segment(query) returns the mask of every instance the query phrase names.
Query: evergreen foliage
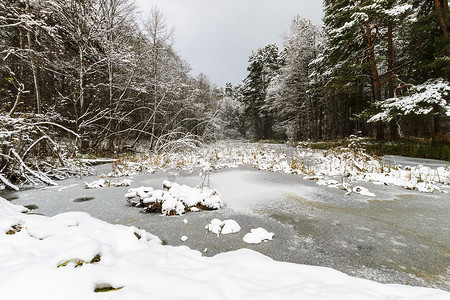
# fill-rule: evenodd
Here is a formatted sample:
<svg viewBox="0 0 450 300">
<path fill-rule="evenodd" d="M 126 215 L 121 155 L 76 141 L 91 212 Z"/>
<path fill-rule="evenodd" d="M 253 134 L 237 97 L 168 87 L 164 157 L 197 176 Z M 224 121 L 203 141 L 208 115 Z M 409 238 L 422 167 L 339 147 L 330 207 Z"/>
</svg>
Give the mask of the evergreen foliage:
<svg viewBox="0 0 450 300">
<path fill-rule="evenodd" d="M 356 134 L 383 139 L 388 137 L 395 139 L 403 136 L 435 136 L 440 132 L 444 134 L 450 132 L 449 117 L 446 113 L 450 108 L 449 103 L 441 99 L 438 106 L 435 98 L 428 96 L 439 77 L 441 86 L 447 86 L 450 79 L 450 42 L 448 34 L 450 27 L 450 15 L 447 0 L 324 0 L 324 25 L 322 31 L 301 17 L 295 18 L 280 55 L 282 63 L 271 76 L 264 75 L 271 79 L 267 93 L 262 93 L 267 83 L 258 81 L 258 72 L 251 57 L 244 92 L 247 115 L 252 116 L 253 124 L 266 123 L 264 117 L 271 116 L 272 128 L 278 136 L 292 140 L 313 140 L 341 138 Z M 418 94 L 426 97 L 416 105 Z M 431 105 L 426 109 L 419 109 L 425 104 Z M 415 106 L 407 111 L 403 107 Z M 432 106 L 432 114 L 428 108 Z"/>
</svg>

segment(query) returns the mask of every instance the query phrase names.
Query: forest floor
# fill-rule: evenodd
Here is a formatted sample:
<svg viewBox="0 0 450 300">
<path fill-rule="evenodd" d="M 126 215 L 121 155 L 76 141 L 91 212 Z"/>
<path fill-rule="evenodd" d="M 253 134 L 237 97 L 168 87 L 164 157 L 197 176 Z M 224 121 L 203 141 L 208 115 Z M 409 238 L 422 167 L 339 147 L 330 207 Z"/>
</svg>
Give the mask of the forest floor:
<svg viewBox="0 0 450 300">
<path fill-rule="evenodd" d="M 80 179 L 70 179 L 59 182 L 59 186 L 5 193 L 0 195 L 15 204 L 27 206 L 32 209 L 31 213 L 52 216 L 71 211 L 81 211 L 106 222 L 143 229 L 159 237 L 164 245 L 186 246 L 216 260 L 223 259 L 228 264 L 241 254 L 238 249 L 247 248 L 257 251 L 278 261 L 296 263 L 299 269 L 305 265 L 329 267 L 353 276 L 385 283 L 430 287 L 450 291 L 449 259 L 450 250 L 448 210 L 450 212 L 448 166 L 446 162 L 393 157 L 384 158 L 396 161 L 398 167 L 388 166 L 380 167 L 372 158 L 358 159 L 361 154 L 350 157 L 344 150 L 324 155 L 305 149 L 301 150 L 277 145 L 220 145 L 206 152 L 172 156 L 165 154 L 157 157 L 123 160 L 121 165 L 103 165 L 97 167 L 97 175 Z M 124 195 L 132 188 L 143 186 L 160 189 L 165 180 L 194 187 L 203 184 L 217 190 L 224 204 L 222 210 L 191 212 L 182 215 L 167 217 L 160 214 L 141 213 L 139 209 L 128 205 Z M 204 229 L 214 219 L 237 221 L 241 230 L 232 234 L 215 234 Z M 247 244 L 243 239 L 251 230 L 261 227 L 273 234 L 273 239 L 257 244 Z M 410 297 L 402 285 L 396 293 L 384 294 L 380 292 L 388 286 L 383 285 L 372 288 L 373 294 L 383 298 L 389 295 Z M 299 283 L 298 290 L 289 292 L 285 286 L 279 290 L 276 298 L 299 295 L 309 289 Z M 332 296 L 337 290 L 330 287 L 328 269 L 323 269 L 322 289 L 317 287 L 314 291 L 329 291 Z M 105 174 L 109 186 L 85 190 L 85 183 L 102 180 L 99 174 Z M 131 186 L 113 187 L 111 183 L 119 183 L 129 178 Z M 237 292 L 223 297 L 236 299 L 244 295 Z M 278 267 L 274 267 L 272 277 L 274 283 L 281 284 L 274 276 Z M 443 299 L 450 295 L 433 290 Z M 347 290 L 341 296 L 362 292 Z M 348 289 L 352 279 L 339 287 Z M 147 172 L 135 173 L 137 166 Z M 411 166 L 423 164 L 430 165 L 415 168 Z M 440 179 L 424 178 L 426 174 Z M 257 256 L 248 253 L 250 261 Z M 305 284 L 304 278 L 294 277 Z M 185 260 L 173 254 L 180 262 Z M 250 279 L 252 270 L 246 275 Z M 218 280 L 225 279 L 217 275 Z"/>
</svg>

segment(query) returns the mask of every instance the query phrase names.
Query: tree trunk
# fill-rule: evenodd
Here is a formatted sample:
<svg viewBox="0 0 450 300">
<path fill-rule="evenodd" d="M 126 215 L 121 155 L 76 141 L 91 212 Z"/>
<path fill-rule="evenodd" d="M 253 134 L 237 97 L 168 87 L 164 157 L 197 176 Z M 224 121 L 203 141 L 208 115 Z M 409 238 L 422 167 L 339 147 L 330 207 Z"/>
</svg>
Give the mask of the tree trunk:
<svg viewBox="0 0 450 300">
<path fill-rule="evenodd" d="M 394 63 L 393 42 L 393 22 L 389 19 L 387 26 L 387 57 L 389 74 L 388 85 L 388 98 L 394 98 L 394 75 L 393 71 L 394 67 Z M 398 137 L 397 123 L 395 118 L 390 121 L 389 125 L 390 131 L 390 135 L 392 140 L 397 140 L 399 136 Z M 389 8 L 392 8 L 392 2 L 390 2 Z"/>
<path fill-rule="evenodd" d="M 83 48 L 79 46 L 79 57 L 80 61 L 79 70 L 79 91 L 80 111 L 80 118 L 83 118 L 83 116 L 85 112 L 85 104 L 84 85 L 84 59 Z"/>
<path fill-rule="evenodd" d="M 377 29 L 378 28 L 371 28 L 371 27 L 368 21 L 365 26 L 365 36 L 367 43 L 367 58 L 370 63 L 373 100 L 375 102 L 379 102 L 381 99 L 381 85 L 380 78 L 377 67 L 375 51 L 375 41 L 377 37 Z M 376 137 L 378 141 L 384 139 L 384 128 L 382 123 L 378 120 L 376 127 Z M 374 35 L 372 32 L 373 29 L 375 29 L 376 33 Z"/>
<path fill-rule="evenodd" d="M 33 76 L 35 91 L 36 100 L 37 114 L 41 114 L 42 113 L 41 104 L 40 91 L 39 78 L 38 71 L 32 46 L 32 41 L 31 30 L 27 30 L 28 47 L 30 60 Z M 30 4 L 30 0 L 26 0 L 26 10 L 27 14 L 30 14 L 31 12 Z"/>
<path fill-rule="evenodd" d="M 448 31 L 450 26 L 449 13 L 448 0 L 434 0 L 435 11 L 437 12 L 438 19 L 444 39 L 447 40 L 449 37 Z M 447 47 L 446 51 L 446 55 L 450 58 L 450 47 Z"/>
</svg>

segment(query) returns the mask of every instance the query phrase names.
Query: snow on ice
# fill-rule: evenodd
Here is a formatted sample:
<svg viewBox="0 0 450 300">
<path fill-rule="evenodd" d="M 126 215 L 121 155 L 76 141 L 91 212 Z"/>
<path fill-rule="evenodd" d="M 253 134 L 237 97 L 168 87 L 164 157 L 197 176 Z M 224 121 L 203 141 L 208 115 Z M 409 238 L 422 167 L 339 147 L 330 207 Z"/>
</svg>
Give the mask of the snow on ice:
<svg viewBox="0 0 450 300">
<path fill-rule="evenodd" d="M 94 181 L 90 183 L 85 182 L 84 184 L 86 189 L 95 189 L 104 187 L 108 187 L 112 186 L 117 187 L 122 187 L 131 186 L 131 185 L 133 181 L 129 179 L 124 179 L 120 181 L 114 181 L 103 179 L 99 179 L 101 180 Z"/>
<path fill-rule="evenodd" d="M 249 244 L 258 244 L 264 241 L 272 240 L 274 235 L 274 233 L 269 232 L 263 228 L 260 227 L 255 229 L 251 229 L 251 232 L 246 234 L 243 238 L 243 241 Z"/>
<path fill-rule="evenodd" d="M 372 193 L 366 188 L 359 186 L 355 186 L 352 191 L 361 195 L 372 197 L 376 197 L 377 196 L 373 193 Z"/>
<path fill-rule="evenodd" d="M 220 233 L 225 235 L 239 232 L 241 229 L 240 225 L 234 220 L 230 220 L 232 219 L 221 221 L 220 219 L 214 218 L 209 224 L 205 226 L 205 229 L 219 236 Z"/>
<path fill-rule="evenodd" d="M 450 294 L 442 290 L 400 285 L 389 285 L 352 277 L 329 268 L 302 265 L 275 261 L 257 252 L 247 249 L 224 253 L 211 257 L 203 257 L 200 252 L 184 247 L 163 246 L 159 238 L 143 230 L 121 225 L 112 225 L 94 218 L 85 213 L 71 212 L 50 217 L 23 214 L 26 208 L 15 206 L 0 197 L 0 298 L 20 300 L 101 299 L 237 299 L 423 299 L 449 299 Z M 96 288 L 111 288 L 109 293 L 95 293 Z"/>
</svg>

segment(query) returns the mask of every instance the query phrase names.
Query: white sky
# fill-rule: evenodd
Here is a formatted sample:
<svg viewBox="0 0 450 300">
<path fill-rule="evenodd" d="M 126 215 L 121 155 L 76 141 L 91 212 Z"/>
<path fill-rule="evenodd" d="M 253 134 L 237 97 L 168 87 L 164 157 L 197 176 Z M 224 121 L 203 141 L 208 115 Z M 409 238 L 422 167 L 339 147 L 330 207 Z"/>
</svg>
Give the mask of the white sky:
<svg viewBox="0 0 450 300">
<path fill-rule="evenodd" d="M 283 43 L 283 36 L 288 32 L 291 21 L 297 15 L 310 19 L 315 25 L 322 25 L 322 0 L 136 0 L 136 4 L 145 19 L 152 5 L 156 5 L 166 18 L 168 25 L 175 27 L 174 47 L 182 58 L 186 60 L 192 68 L 192 76 L 203 72 L 210 78 L 211 82 L 223 87 L 227 81 L 238 85 L 247 74 L 248 58 L 252 51 L 269 43 L 276 42 L 281 50 Z"/>
</svg>

